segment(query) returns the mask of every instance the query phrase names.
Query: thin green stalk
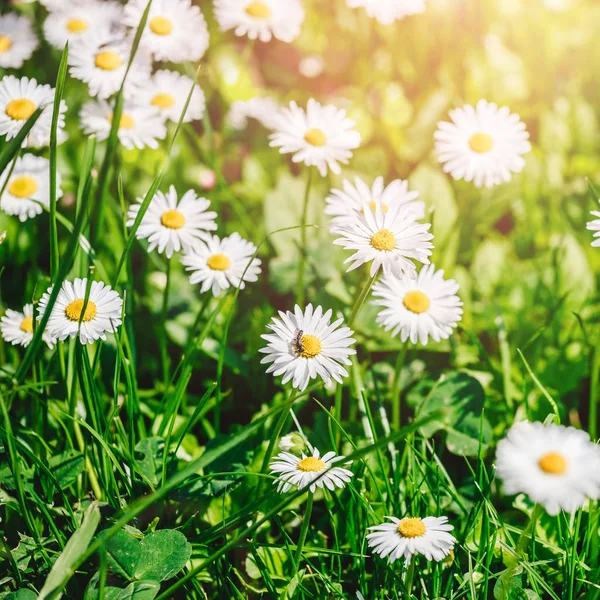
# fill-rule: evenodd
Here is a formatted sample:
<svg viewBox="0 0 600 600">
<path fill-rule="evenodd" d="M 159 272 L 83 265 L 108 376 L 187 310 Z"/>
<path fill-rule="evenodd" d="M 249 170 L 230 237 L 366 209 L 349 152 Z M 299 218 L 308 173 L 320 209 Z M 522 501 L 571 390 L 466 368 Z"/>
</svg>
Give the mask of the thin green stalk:
<svg viewBox="0 0 600 600">
<path fill-rule="evenodd" d="M 303 307 L 305 300 L 305 265 L 307 253 L 307 221 L 310 192 L 313 176 L 313 169 L 309 167 L 307 174 L 307 179 L 301 217 L 300 230 L 301 239 L 300 244 L 300 254 L 298 266 L 298 275 L 296 301 L 299 306 Z"/>
<path fill-rule="evenodd" d="M 311 517 L 313 505 L 314 495 L 310 490 L 308 493 L 307 502 L 303 519 L 300 533 L 294 559 L 294 568 L 292 576 L 292 580 L 298 572 L 302 554 L 302 552 L 306 539 Z"/>
<path fill-rule="evenodd" d="M 599 390 L 600 372 L 600 345 L 596 344 L 592 353 L 591 376 L 591 380 L 589 402 L 589 422 L 588 429 L 591 439 L 595 441 L 598 436 L 598 405 L 600 389 Z"/>
<path fill-rule="evenodd" d="M 415 560 L 414 557 L 408 566 L 405 575 L 404 583 L 405 587 L 405 599 L 410 600 L 412 595 L 411 592 L 413 584 L 415 565 Z"/>
<path fill-rule="evenodd" d="M 401 377 L 406 358 L 407 351 L 408 349 L 406 344 L 398 353 L 398 357 L 396 362 L 394 380 L 391 393 L 392 411 L 392 424 L 395 429 L 399 429 L 401 424 L 401 401 L 400 397 L 401 393 Z"/>
<path fill-rule="evenodd" d="M 543 507 L 539 504 L 535 504 L 531 514 L 530 519 L 527 525 L 523 530 L 519 538 L 517 545 L 517 552 L 520 554 L 524 554 L 528 544 L 535 538 L 535 528 L 538 519 L 544 511 Z"/>
<path fill-rule="evenodd" d="M 160 329 L 159 335 L 163 382 L 165 391 L 168 389 L 169 381 L 170 377 L 169 373 L 170 369 L 168 353 L 168 337 L 166 329 L 169 295 L 171 279 L 171 259 L 167 259 L 166 270 L 166 278 L 165 287 L 163 293 L 163 300 L 159 327 Z"/>
<path fill-rule="evenodd" d="M 347 324 L 351 328 L 357 316 L 359 311 L 368 295 L 374 283 L 376 278 L 376 274 L 369 278 L 365 284 L 361 292 L 357 298 L 354 304 L 349 318 Z"/>
</svg>

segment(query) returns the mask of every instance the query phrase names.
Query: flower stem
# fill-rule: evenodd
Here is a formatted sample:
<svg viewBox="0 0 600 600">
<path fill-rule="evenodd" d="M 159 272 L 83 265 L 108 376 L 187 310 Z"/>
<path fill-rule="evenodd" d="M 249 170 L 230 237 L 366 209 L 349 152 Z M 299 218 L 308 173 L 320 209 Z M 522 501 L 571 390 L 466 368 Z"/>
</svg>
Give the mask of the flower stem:
<svg viewBox="0 0 600 600">
<path fill-rule="evenodd" d="M 415 561 L 413 556 L 413 559 L 408 566 L 406 571 L 404 583 L 405 585 L 405 599 L 410 600 L 412 595 L 411 592 L 413 584 L 414 573 L 414 569 Z"/>
<path fill-rule="evenodd" d="M 392 406 L 392 425 L 396 431 L 400 429 L 401 423 L 401 401 L 400 397 L 402 389 L 401 386 L 402 372 L 405 362 L 407 351 L 407 345 L 404 345 L 402 349 L 399 351 L 395 368 L 395 373 L 391 396 Z"/>
<path fill-rule="evenodd" d="M 375 282 L 376 274 L 368 279 L 366 283 L 361 292 L 357 298 L 353 306 L 347 325 L 351 328 L 356 318 L 358 313 L 370 291 L 372 286 Z"/>
<path fill-rule="evenodd" d="M 281 411 L 272 436 L 271 437 L 266 453 L 264 457 L 261 469 L 261 473 L 266 473 L 268 469 L 271 458 L 273 454 L 274 448 L 277 441 L 280 436 L 293 404 L 298 392 L 297 388 L 293 388 L 286 403 L 287 405 Z"/>
<path fill-rule="evenodd" d="M 294 559 L 294 571 L 292 577 L 295 577 L 299 569 L 300 562 L 303 548 L 306 538 L 310 522 L 313 504 L 314 495 L 310 490 L 308 494 L 306 507 L 299 538 Z"/>
<path fill-rule="evenodd" d="M 305 299 L 305 285 L 304 281 L 306 256 L 307 252 L 307 223 L 308 207 L 313 174 L 313 169 L 309 167 L 307 174 L 307 181 L 306 185 L 301 218 L 301 223 L 300 234 L 301 238 L 300 245 L 300 254 L 298 266 L 298 275 L 296 301 L 299 306 L 303 307 Z"/>
<path fill-rule="evenodd" d="M 167 335 L 166 326 L 171 274 L 171 260 L 167 258 L 166 271 L 166 281 L 163 296 L 163 300 L 160 321 L 160 347 L 163 379 L 165 390 L 168 388 L 170 376 L 169 375 L 168 339 Z"/>
<path fill-rule="evenodd" d="M 527 525 L 523 530 L 517 544 L 517 552 L 520 554 L 524 554 L 528 544 L 534 539 L 535 531 L 535 527 L 538 519 L 544 511 L 540 504 L 536 504 L 532 511 L 530 519 Z"/>
<path fill-rule="evenodd" d="M 600 370 L 600 345 L 595 345 L 592 353 L 591 368 L 591 380 L 589 402 L 589 422 L 588 431 L 590 436 L 593 441 L 596 441 L 598 434 L 598 405 L 600 389 L 599 390 Z"/>
</svg>

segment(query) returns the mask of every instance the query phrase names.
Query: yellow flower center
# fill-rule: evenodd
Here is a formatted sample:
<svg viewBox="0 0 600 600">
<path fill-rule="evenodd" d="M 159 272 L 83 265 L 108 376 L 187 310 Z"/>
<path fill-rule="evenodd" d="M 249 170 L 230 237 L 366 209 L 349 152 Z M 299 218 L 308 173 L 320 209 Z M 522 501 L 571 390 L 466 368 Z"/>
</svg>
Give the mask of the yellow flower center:
<svg viewBox="0 0 600 600">
<path fill-rule="evenodd" d="M 18 198 L 27 198 L 32 196 L 38 189 L 38 185 L 35 179 L 29 176 L 21 176 L 14 179 L 10 184 L 8 188 L 8 193 Z"/>
<path fill-rule="evenodd" d="M 304 140 L 311 145 L 316 147 L 320 147 L 325 145 L 327 141 L 326 137 L 322 130 L 315 128 L 313 128 L 308 130 L 304 136 Z"/>
<path fill-rule="evenodd" d="M 426 312 L 430 306 L 430 298 L 420 290 L 411 290 L 406 293 L 403 299 L 403 303 L 406 309 L 416 314 L 420 314 Z"/>
<path fill-rule="evenodd" d="M 376 202 L 372 200 L 368 204 L 371 209 L 375 214 L 377 206 Z M 389 208 L 387 205 L 382 205 L 382 209 L 384 214 L 388 212 Z M 361 213 L 364 214 L 364 210 L 365 209 L 361 210 Z"/>
<path fill-rule="evenodd" d="M 162 16 L 156 16 L 151 19 L 149 25 L 151 31 L 157 35 L 164 36 L 171 34 L 173 30 L 173 25 L 171 21 L 167 18 Z"/>
<path fill-rule="evenodd" d="M 303 334 L 300 339 L 300 344 L 298 344 L 298 350 L 301 357 L 308 358 L 313 358 L 317 356 L 321 353 L 322 347 L 321 341 L 315 336 L 310 334 Z"/>
<path fill-rule="evenodd" d="M 95 61 L 95 65 L 100 69 L 107 71 L 112 71 L 118 69 L 122 64 L 122 60 L 119 54 L 113 51 L 103 51 L 96 54 Z"/>
<path fill-rule="evenodd" d="M 177 230 L 184 226 L 186 221 L 185 217 L 182 213 L 177 210 L 169 210 L 163 213 L 161 217 L 161 224 L 168 228 Z"/>
<path fill-rule="evenodd" d="M 264 2 L 260 1 L 255 1 L 246 6 L 245 10 L 248 15 L 256 18 L 267 19 L 272 15 L 271 10 Z"/>
<path fill-rule="evenodd" d="M 151 103 L 154 106 L 161 108 L 167 108 L 172 107 L 175 103 L 175 99 L 173 95 L 166 93 L 158 93 L 152 98 Z"/>
<path fill-rule="evenodd" d="M 419 537 L 425 534 L 426 530 L 426 526 L 420 518 L 407 518 L 400 521 L 397 528 L 398 531 L 401 536 L 407 538 L 412 538 Z"/>
<path fill-rule="evenodd" d="M 395 246 L 396 240 L 392 232 L 386 229 L 382 229 L 373 235 L 371 239 L 371 243 L 372 247 L 379 251 L 391 251 Z"/>
<path fill-rule="evenodd" d="M 325 463 L 321 459 L 313 457 L 308 457 L 299 461 L 297 468 L 302 471 L 307 472 L 317 472 L 322 471 L 325 467 Z"/>
<path fill-rule="evenodd" d="M 230 266 L 231 263 L 230 258 L 223 254 L 216 254 L 209 257 L 207 261 L 207 264 L 210 269 L 219 271 L 223 271 L 227 270 Z"/>
<path fill-rule="evenodd" d="M 68 21 L 66 26 L 69 31 L 73 33 L 80 33 L 85 32 L 88 28 L 88 23 L 84 20 L 75 18 Z"/>
<path fill-rule="evenodd" d="M 11 38 L 9 36 L 5 35 L 0 35 L 0 54 L 7 52 L 11 47 L 13 43 Z"/>
<path fill-rule="evenodd" d="M 84 322 L 89 322 L 96 316 L 97 312 L 96 304 L 92 301 L 88 299 L 85 311 L 82 318 L 82 312 L 84 304 L 84 299 L 76 299 L 67 305 L 65 312 L 67 318 L 72 321 L 77 322 L 81 321 Z"/>
<path fill-rule="evenodd" d="M 482 132 L 478 132 L 473 135 L 469 140 L 469 145 L 471 149 L 475 152 L 480 153 L 486 153 L 490 151 L 494 146 L 494 142 L 491 136 L 487 134 Z"/>
<path fill-rule="evenodd" d="M 5 111 L 6 115 L 15 120 L 26 120 L 36 111 L 36 105 L 31 100 L 24 98 L 11 100 L 7 105 Z"/>
<path fill-rule="evenodd" d="M 119 127 L 121 129 L 133 129 L 135 126 L 135 120 L 129 115 L 125 113 L 122 113 L 120 118 Z M 111 113 L 108 117 L 109 124 L 113 122 L 113 116 Z"/>
<path fill-rule="evenodd" d="M 20 325 L 21 332 L 22 331 L 26 333 L 33 333 L 33 317 L 29 316 L 23 319 Z"/>
<path fill-rule="evenodd" d="M 556 452 L 549 452 L 539 459 L 538 464 L 541 470 L 550 475 L 563 475 L 567 470 L 567 461 L 562 455 Z"/>
</svg>

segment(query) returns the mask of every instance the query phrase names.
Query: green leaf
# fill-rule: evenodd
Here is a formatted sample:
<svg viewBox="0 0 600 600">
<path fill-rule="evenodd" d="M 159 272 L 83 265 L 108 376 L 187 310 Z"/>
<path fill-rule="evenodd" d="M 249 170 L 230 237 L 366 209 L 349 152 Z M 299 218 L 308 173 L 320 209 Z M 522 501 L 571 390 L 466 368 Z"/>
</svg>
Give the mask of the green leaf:
<svg viewBox="0 0 600 600">
<path fill-rule="evenodd" d="M 191 556 L 192 548 L 184 535 L 176 530 L 158 530 L 145 537 L 140 543 L 141 549 L 141 555 L 135 571 L 135 577 L 139 579 L 152 579 L 163 581 L 172 577 L 183 569 Z"/>
<path fill-rule="evenodd" d="M 131 584 L 116 596 L 115 600 L 154 600 L 160 589 L 160 584 L 156 581 L 146 580 L 144 581 L 138 581 Z"/>
<path fill-rule="evenodd" d="M 153 485 L 158 485 L 162 475 L 162 461 L 164 449 L 164 440 L 159 437 L 151 437 L 140 441 L 135 447 L 136 453 L 141 454 L 141 458 L 136 456 L 136 463 L 142 475 Z"/>
<path fill-rule="evenodd" d="M 106 547 L 107 551 L 108 561 L 113 571 L 125 579 L 132 579 L 133 577 L 142 552 L 140 541 L 125 530 L 121 530 L 107 541 Z"/>
<path fill-rule="evenodd" d="M 62 488 L 69 486 L 83 471 L 85 462 L 82 454 L 73 451 L 69 451 L 52 457 L 49 462 L 50 469 L 56 478 Z"/>
<path fill-rule="evenodd" d="M 37 596 L 34 592 L 28 589 L 22 589 L 12 592 L 5 596 L 3 600 L 36 600 Z"/>
</svg>

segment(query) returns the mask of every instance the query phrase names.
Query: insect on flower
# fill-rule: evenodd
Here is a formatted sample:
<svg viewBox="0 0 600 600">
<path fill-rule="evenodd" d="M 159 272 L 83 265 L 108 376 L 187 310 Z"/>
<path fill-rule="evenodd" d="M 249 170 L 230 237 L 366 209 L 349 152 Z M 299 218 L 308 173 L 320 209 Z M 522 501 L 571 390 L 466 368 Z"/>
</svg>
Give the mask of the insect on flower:
<svg viewBox="0 0 600 600">
<path fill-rule="evenodd" d="M 297 329 L 295 333 L 294 342 L 295 350 L 296 350 L 298 354 L 300 354 L 304 352 L 304 346 L 303 348 L 302 338 L 304 334 L 303 330 Z"/>
</svg>

